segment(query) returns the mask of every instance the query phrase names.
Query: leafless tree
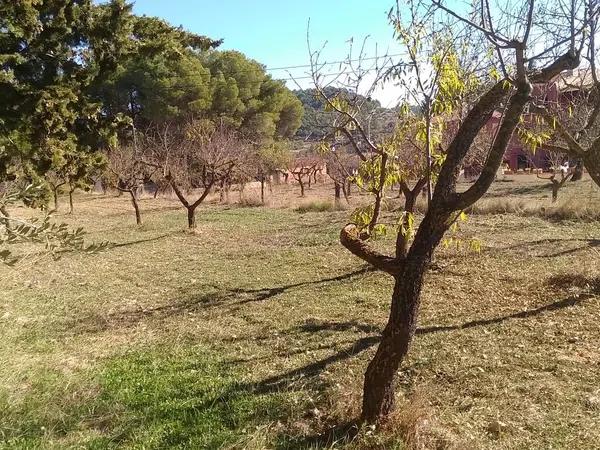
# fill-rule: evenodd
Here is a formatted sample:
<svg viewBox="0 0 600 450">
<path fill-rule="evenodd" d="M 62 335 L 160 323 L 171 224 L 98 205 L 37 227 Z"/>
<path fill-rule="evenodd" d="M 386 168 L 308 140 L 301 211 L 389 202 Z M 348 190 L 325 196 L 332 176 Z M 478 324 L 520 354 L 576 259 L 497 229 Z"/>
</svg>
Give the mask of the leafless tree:
<svg viewBox="0 0 600 450">
<path fill-rule="evenodd" d="M 179 200 L 187 210 L 188 226 L 191 230 L 196 227 L 195 214 L 197 208 L 206 198 L 214 187 L 231 178 L 234 169 L 241 160 L 245 147 L 234 131 L 224 126 L 217 126 L 207 121 L 198 120 L 187 123 L 183 128 L 178 128 L 171 125 L 164 125 L 153 133 L 148 133 L 147 142 L 147 149 L 149 153 L 145 160 L 146 164 L 160 169 Z M 195 195 L 195 190 L 199 190 L 199 194 Z"/>
<path fill-rule="evenodd" d="M 568 181 L 572 179 L 575 173 L 574 168 L 570 168 L 565 154 L 558 152 L 548 151 L 547 156 L 551 173 L 545 177 L 541 172 L 541 169 L 537 168 L 535 162 L 528 154 L 529 161 L 536 173 L 536 177 L 539 179 L 550 181 L 552 201 L 554 204 L 558 199 L 558 195 L 560 190 Z"/>
<path fill-rule="evenodd" d="M 298 182 L 301 192 L 300 196 L 305 197 L 305 190 L 307 183 L 310 188 L 311 178 L 315 174 L 320 163 L 320 159 L 315 156 L 301 156 L 295 158 L 290 164 L 289 171 L 294 179 Z"/>
<path fill-rule="evenodd" d="M 556 48 L 568 43 L 574 51 L 581 55 L 584 63 L 580 69 L 562 73 L 555 77 L 552 84 L 539 85 L 533 94 L 533 101 L 530 107 L 530 112 L 543 119 L 548 126 L 549 140 L 543 135 L 542 148 L 567 155 L 576 162 L 575 171 L 572 179 L 576 180 L 580 178 L 584 167 L 587 169 L 593 181 L 600 186 L 600 94 L 600 75 L 597 68 L 599 53 L 597 48 L 598 26 L 600 18 L 600 4 L 595 0 L 574 1 L 559 4 L 553 12 L 551 5 L 545 6 L 546 31 L 553 34 Z M 554 17 L 566 18 L 570 21 L 569 36 L 557 29 L 559 25 Z M 551 89 L 558 90 L 559 96 L 551 95 Z"/>
<path fill-rule="evenodd" d="M 137 225 L 142 225 L 141 214 L 138 201 L 139 199 L 139 193 L 143 190 L 144 182 L 156 169 L 148 166 L 144 164 L 139 154 L 133 146 L 118 146 L 109 150 L 107 154 L 108 164 L 108 172 L 107 177 L 110 183 L 120 192 L 129 194 L 135 213 L 136 221 Z"/>
<path fill-rule="evenodd" d="M 325 157 L 327 175 L 334 181 L 334 200 L 336 205 L 340 204 L 342 192 L 347 203 L 349 203 L 349 194 L 348 185 L 352 182 L 351 179 L 355 174 L 358 166 L 357 157 L 349 153 L 343 148 L 333 148 Z"/>
</svg>

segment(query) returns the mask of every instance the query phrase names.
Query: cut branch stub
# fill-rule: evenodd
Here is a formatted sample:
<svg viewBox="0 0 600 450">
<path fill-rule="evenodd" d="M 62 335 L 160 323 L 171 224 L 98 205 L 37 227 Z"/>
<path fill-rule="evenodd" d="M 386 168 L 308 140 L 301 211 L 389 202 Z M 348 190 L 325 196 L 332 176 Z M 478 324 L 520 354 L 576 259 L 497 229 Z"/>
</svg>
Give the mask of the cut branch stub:
<svg viewBox="0 0 600 450">
<path fill-rule="evenodd" d="M 375 267 L 393 276 L 397 276 L 400 272 L 402 268 L 402 261 L 378 252 L 370 247 L 367 242 L 361 239 L 359 229 L 355 224 L 348 224 L 341 230 L 340 237 L 340 243 L 352 253 Z"/>
</svg>

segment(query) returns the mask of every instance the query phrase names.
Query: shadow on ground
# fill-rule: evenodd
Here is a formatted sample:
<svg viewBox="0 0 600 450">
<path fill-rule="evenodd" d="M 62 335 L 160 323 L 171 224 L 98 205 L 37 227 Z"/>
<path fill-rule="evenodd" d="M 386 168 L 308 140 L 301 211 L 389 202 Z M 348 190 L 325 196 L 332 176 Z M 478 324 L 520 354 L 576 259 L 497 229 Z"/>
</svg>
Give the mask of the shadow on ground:
<svg viewBox="0 0 600 450">
<path fill-rule="evenodd" d="M 121 311 L 104 315 L 96 315 L 86 316 L 66 323 L 66 329 L 78 332 L 99 332 L 114 328 L 134 326 L 141 321 L 147 319 L 164 319 L 195 311 L 218 307 L 227 307 L 234 311 L 243 305 L 249 303 L 267 301 L 290 290 L 309 286 L 320 285 L 348 280 L 374 272 L 372 268 L 364 267 L 364 268 L 336 276 L 315 280 L 275 287 L 252 289 L 228 289 L 222 290 L 219 286 L 207 285 L 203 286 L 213 291 L 201 295 L 195 296 L 185 300 L 152 307 Z M 160 239 L 168 235 L 127 243 L 119 244 L 120 246 L 133 245 L 144 242 Z"/>
</svg>

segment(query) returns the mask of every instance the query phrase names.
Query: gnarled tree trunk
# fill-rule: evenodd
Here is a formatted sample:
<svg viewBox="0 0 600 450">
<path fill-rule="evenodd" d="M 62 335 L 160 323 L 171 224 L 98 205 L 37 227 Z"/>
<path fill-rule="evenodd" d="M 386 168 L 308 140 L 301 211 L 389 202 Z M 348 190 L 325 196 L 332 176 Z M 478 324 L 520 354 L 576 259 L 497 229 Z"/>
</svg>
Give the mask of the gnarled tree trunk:
<svg viewBox="0 0 600 450">
<path fill-rule="evenodd" d="M 393 410 L 395 396 L 394 379 L 400 365 L 408 352 L 410 344 L 415 334 L 420 302 L 420 295 L 423 283 L 423 279 L 428 261 L 426 257 L 406 259 L 405 267 L 396 278 L 392 298 L 391 313 L 375 356 L 369 364 L 365 373 L 363 396 L 362 419 L 369 423 L 373 423 L 388 415 Z"/>
</svg>

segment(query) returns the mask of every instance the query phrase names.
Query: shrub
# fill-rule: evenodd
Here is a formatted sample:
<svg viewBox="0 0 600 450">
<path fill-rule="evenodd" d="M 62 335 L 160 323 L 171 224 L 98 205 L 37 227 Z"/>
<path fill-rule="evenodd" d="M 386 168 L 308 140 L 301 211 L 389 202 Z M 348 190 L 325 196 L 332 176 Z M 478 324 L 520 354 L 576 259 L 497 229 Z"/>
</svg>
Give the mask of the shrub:
<svg viewBox="0 0 600 450">
<path fill-rule="evenodd" d="M 312 201 L 303 204 L 297 207 L 295 211 L 300 213 L 317 212 L 331 212 L 337 210 L 336 206 L 332 202 L 328 201 Z"/>
</svg>

